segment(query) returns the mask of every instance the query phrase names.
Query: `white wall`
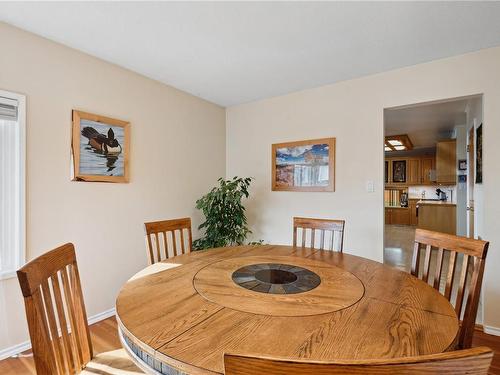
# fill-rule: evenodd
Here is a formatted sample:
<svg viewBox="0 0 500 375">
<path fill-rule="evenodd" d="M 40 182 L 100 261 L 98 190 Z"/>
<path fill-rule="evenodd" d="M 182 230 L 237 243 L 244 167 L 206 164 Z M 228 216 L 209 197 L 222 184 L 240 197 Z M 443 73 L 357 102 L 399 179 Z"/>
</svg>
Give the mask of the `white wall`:
<svg viewBox="0 0 500 375">
<path fill-rule="evenodd" d="M 229 108 L 226 115 L 227 147 L 227 175 L 252 176 L 256 178 L 251 192 L 252 198 L 248 205 L 249 219 L 256 237 L 272 243 L 290 243 L 292 238 L 292 216 L 299 215 L 319 217 L 342 218 L 347 219 L 345 251 L 381 261 L 383 249 L 383 108 L 484 93 L 484 145 L 484 214 L 483 237 L 492 241 L 487 261 L 484 289 L 484 324 L 500 328 L 500 273 L 498 269 L 500 262 L 500 232 L 497 227 L 500 220 L 500 206 L 498 199 L 500 152 L 498 145 L 500 134 L 500 48 L 494 48 L 410 67 Z M 337 137 L 336 193 L 271 192 L 271 143 L 317 138 L 322 137 Z M 365 192 L 366 180 L 375 180 L 376 193 Z"/>
<path fill-rule="evenodd" d="M 129 277 L 147 264 L 143 230 L 143 221 L 186 216 L 193 216 L 195 229 L 201 219 L 194 207 L 196 199 L 211 188 L 217 178 L 225 175 L 225 109 L 126 70 L 34 35 L 0 23 L 0 89 L 21 93 L 27 96 L 27 238 L 28 260 L 33 258 L 62 243 L 73 242 L 76 247 L 88 315 L 91 316 L 114 307 L 114 300 L 121 286 Z M 131 131 L 130 184 L 117 184 L 70 182 L 71 112 L 73 108 L 130 121 Z M 29 339 L 23 302 L 17 279 L 0 281 L 0 350 Z"/>
</svg>

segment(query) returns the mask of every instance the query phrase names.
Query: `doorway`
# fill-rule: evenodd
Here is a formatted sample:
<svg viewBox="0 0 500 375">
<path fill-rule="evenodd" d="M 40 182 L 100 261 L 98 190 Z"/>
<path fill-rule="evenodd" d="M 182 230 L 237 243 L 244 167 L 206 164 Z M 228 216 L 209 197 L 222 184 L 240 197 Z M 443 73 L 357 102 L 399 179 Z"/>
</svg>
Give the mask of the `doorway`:
<svg viewBox="0 0 500 375">
<path fill-rule="evenodd" d="M 472 126 L 469 130 L 468 134 L 467 151 L 467 165 L 469 166 L 467 172 L 467 187 L 468 185 L 467 194 L 467 236 L 473 238 L 475 234 L 474 221 L 474 202 L 475 168 L 474 161 L 475 163 L 475 147 L 474 143 L 475 137 L 475 126 Z"/>
<path fill-rule="evenodd" d="M 415 229 L 421 228 L 464 236 L 478 237 L 478 215 L 482 209 L 477 204 L 478 187 L 476 165 L 476 137 L 482 123 L 482 94 L 384 109 L 384 169 L 385 173 L 384 206 L 384 263 L 409 273 L 411 266 Z"/>
</svg>

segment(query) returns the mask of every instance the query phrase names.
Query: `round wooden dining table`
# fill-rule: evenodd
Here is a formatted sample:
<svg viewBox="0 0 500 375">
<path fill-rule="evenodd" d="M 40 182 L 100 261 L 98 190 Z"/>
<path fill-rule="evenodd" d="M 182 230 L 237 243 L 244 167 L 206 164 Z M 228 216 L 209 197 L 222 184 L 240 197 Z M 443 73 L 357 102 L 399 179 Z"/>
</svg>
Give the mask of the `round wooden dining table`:
<svg viewBox="0 0 500 375">
<path fill-rule="evenodd" d="M 291 360 L 308 360 L 323 361 L 394 358 L 439 353 L 453 348 L 459 328 L 458 320 L 452 305 L 435 289 L 409 274 L 373 261 L 344 253 L 286 246 L 256 245 L 213 249 L 193 252 L 151 265 L 132 277 L 121 289 L 116 302 L 116 313 L 122 345 L 140 368 L 151 374 L 224 374 L 223 354 L 228 353 L 283 358 Z"/>
</svg>

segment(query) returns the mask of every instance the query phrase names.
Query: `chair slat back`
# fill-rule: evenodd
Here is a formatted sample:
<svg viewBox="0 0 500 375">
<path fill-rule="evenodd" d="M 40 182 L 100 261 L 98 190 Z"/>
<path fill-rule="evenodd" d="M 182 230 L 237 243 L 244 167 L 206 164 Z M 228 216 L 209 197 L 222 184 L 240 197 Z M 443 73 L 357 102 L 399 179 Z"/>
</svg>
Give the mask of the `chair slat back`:
<svg viewBox="0 0 500 375">
<path fill-rule="evenodd" d="M 485 241 L 456 236 L 449 234 L 435 232 L 421 229 L 416 230 L 411 272 L 415 276 L 432 285 L 437 290 L 443 294 L 454 305 L 457 316 L 462 319 L 458 342 L 458 348 L 467 348 L 471 347 L 481 288 L 487 252 L 489 243 Z M 433 279 L 430 278 L 433 254 L 435 259 L 435 266 Z M 424 261 L 421 265 L 421 255 L 424 251 Z"/>
<path fill-rule="evenodd" d="M 316 248 L 322 250 L 332 250 L 342 252 L 343 250 L 343 244 L 345 221 L 341 220 L 319 219 L 309 218 L 293 217 L 293 246 L 297 246 L 299 242 L 303 248 L 304 247 Z"/>
<path fill-rule="evenodd" d="M 93 358 L 93 352 L 75 253 L 73 244 L 68 243 L 53 250 L 33 260 L 17 271 L 18 278 L 24 298 L 28 324 L 37 374 L 42 375 L 70 375 L 77 374 Z"/>
<path fill-rule="evenodd" d="M 333 363 L 322 362 L 292 361 L 268 358 L 251 357 L 227 354 L 224 355 L 225 375 L 252 375 L 256 374 L 277 375 L 293 374 L 298 375 L 317 375 L 350 374 L 368 375 L 399 374 L 415 374 L 438 375 L 446 374 L 461 375 L 469 374 L 476 375 L 487 375 L 494 354 L 489 348 L 478 347 L 472 349 L 422 356 L 385 360 L 344 361 Z"/>
<path fill-rule="evenodd" d="M 192 243 L 191 218 L 182 218 L 178 219 L 168 220 L 145 223 L 145 229 L 146 233 L 150 264 L 156 263 L 174 256 L 190 253 L 192 249 Z"/>
</svg>

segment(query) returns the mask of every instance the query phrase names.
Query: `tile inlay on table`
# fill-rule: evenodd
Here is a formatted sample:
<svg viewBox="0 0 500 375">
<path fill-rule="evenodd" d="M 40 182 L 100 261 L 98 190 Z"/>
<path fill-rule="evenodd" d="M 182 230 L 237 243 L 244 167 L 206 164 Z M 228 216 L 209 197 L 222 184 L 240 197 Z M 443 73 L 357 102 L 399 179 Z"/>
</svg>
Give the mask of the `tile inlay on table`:
<svg viewBox="0 0 500 375">
<path fill-rule="evenodd" d="M 316 288 L 321 282 L 320 277 L 315 273 L 307 269 L 297 266 L 284 264 L 264 263 L 241 267 L 232 274 L 232 280 L 241 287 L 258 292 L 272 294 L 293 294 L 305 292 Z"/>
</svg>

